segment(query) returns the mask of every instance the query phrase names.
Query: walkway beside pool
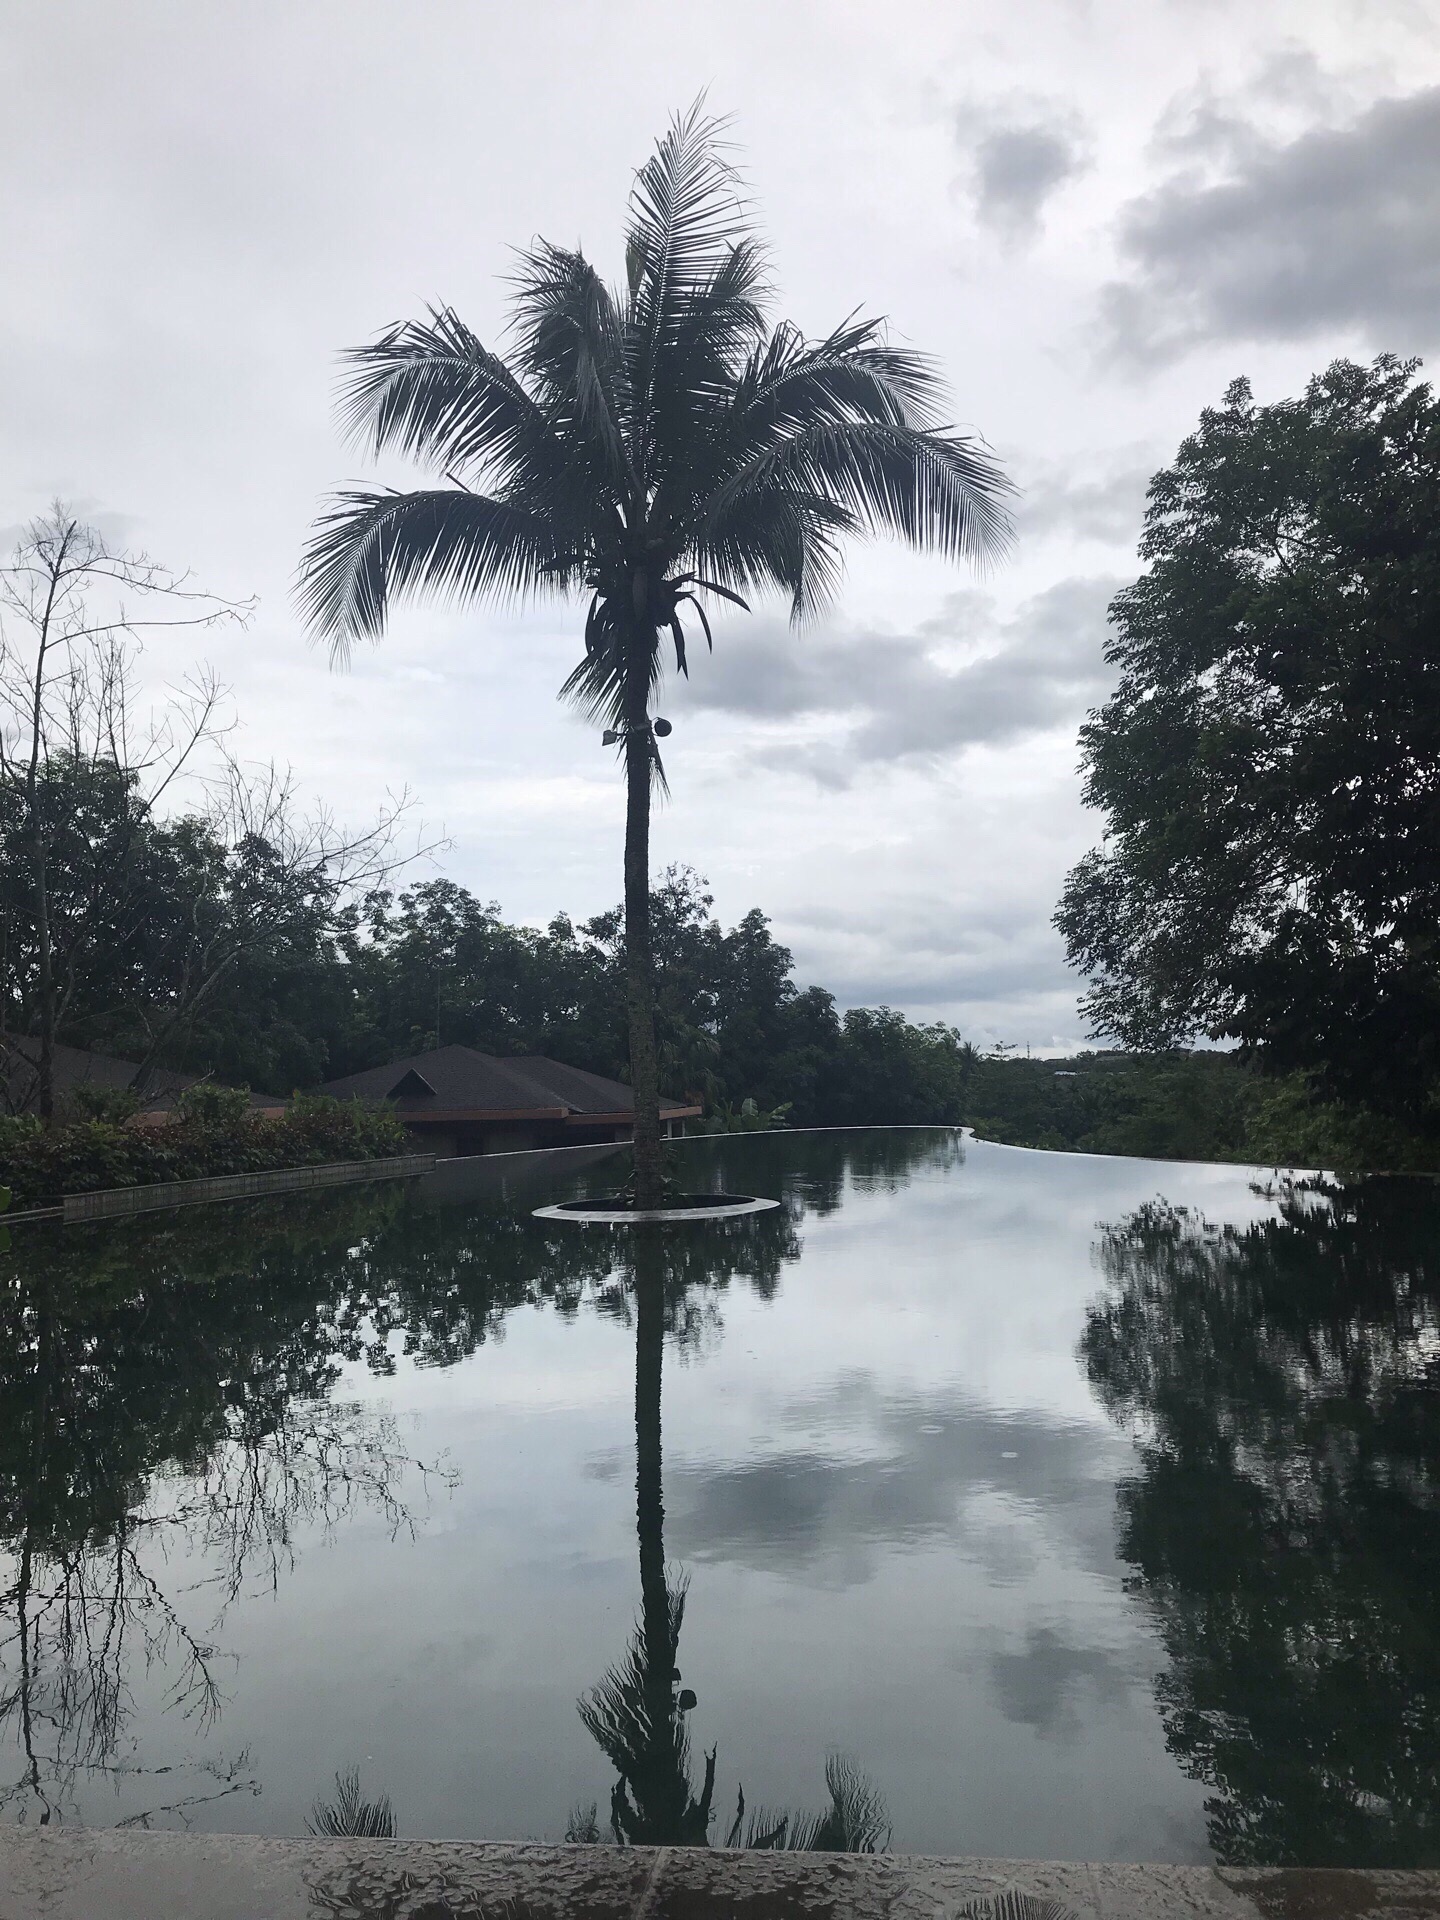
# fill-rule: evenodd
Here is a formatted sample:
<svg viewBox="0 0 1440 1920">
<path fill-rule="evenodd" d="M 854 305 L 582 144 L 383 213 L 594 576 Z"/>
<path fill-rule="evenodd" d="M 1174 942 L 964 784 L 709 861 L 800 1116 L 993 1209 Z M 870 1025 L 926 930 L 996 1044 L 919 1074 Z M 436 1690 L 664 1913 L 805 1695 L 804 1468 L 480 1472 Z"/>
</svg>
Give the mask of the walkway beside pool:
<svg viewBox="0 0 1440 1920">
<path fill-rule="evenodd" d="M 1434 1920 L 1440 1917 L 1440 1872 L 1248 1871 L 1153 1865 L 1048 1863 L 969 1859 L 410 1841 L 301 1840 L 141 1831 L 12 1829 L 0 1835 L 0 1920 L 264 1920 L 766 1920 L 815 1916 L 817 1920 L 952 1920 L 1013 1890 L 1056 1903 L 1082 1920 Z"/>
</svg>

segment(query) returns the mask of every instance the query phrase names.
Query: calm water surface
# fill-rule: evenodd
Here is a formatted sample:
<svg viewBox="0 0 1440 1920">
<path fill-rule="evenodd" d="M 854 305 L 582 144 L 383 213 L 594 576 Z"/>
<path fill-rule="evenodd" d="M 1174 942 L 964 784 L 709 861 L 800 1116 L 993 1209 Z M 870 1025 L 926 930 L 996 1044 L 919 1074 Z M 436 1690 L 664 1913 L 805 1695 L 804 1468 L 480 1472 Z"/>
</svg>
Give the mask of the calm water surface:
<svg viewBox="0 0 1440 1920">
<path fill-rule="evenodd" d="M 614 1182 L 615 1169 L 511 1174 L 497 1161 L 430 1181 L 66 1232 L 16 1229 L 3 1271 L 0 1359 L 0 1794 L 6 1817 L 295 1833 L 341 1767 L 393 1797 L 402 1834 L 562 1838 L 579 1808 L 639 1839 L 724 1841 L 736 1810 L 821 1808 L 827 1755 L 847 1753 L 885 1798 L 896 1849 L 1036 1857 L 1435 1864 L 1440 1855 L 1440 1206 L 1429 1183 L 1386 1181 L 1276 1194 L 1247 1170 L 1027 1153 L 907 1130 L 740 1138 L 687 1146 L 692 1179 L 782 1198 L 772 1215 L 646 1234 L 535 1223 L 529 1206 Z"/>
</svg>

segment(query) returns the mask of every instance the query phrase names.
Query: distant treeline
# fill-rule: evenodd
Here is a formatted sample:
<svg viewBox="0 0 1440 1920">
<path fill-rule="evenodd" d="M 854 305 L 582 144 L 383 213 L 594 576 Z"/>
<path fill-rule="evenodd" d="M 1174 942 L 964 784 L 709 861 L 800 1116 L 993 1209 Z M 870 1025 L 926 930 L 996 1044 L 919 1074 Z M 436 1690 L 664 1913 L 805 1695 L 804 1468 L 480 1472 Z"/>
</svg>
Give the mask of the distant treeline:
<svg viewBox="0 0 1440 1920">
<path fill-rule="evenodd" d="M 1180 1050 L 1150 1054 L 1117 1051 L 1089 1052 L 1062 1059 L 1029 1059 L 1001 1050 L 976 1062 L 967 1097 L 967 1119 L 980 1137 L 1002 1143 L 1046 1149 L 1153 1157 L 1365 1170 L 1440 1170 L 1440 1150 L 1433 1141 L 1418 1139 L 1390 1120 L 1317 1100 L 1299 1076 L 1276 1077 L 1234 1052 Z"/>
<path fill-rule="evenodd" d="M 158 821 L 117 768 L 49 767 L 42 784 L 59 826 L 50 843 L 51 938 L 67 964 L 59 1039 L 283 1095 L 444 1042 L 502 1054 L 543 1053 L 618 1079 L 628 1071 L 623 988 L 623 915 L 618 907 L 579 924 L 561 913 L 543 929 L 516 924 L 453 880 L 347 891 L 324 861 L 276 859 L 271 837 L 251 832 L 226 849 L 203 821 Z M 796 984 L 793 957 L 756 908 L 728 929 L 715 917 L 705 882 L 688 868 L 671 868 L 652 893 L 663 1086 L 702 1101 L 713 1125 L 739 1124 L 742 1104 L 789 1126 L 972 1124 L 982 1137 L 1032 1147 L 1170 1157 L 1352 1167 L 1430 1167 L 1437 1156 L 1392 1124 L 1317 1102 L 1299 1078 L 1280 1079 L 1223 1052 L 1089 1053 L 1065 1060 L 1024 1060 L 1005 1048 L 984 1054 L 946 1023 L 916 1023 L 889 1007 L 839 1009 L 829 990 Z M 25 846 L 0 809 L 0 906 L 6 913 L 7 1030 L 34 1034 L 38 1001 Z"/>
<path fill-rule="evenodd" d="M 50 820 L 47 897 L 50 940 L 63 980 L 55 1037 L 72 1045 L 213 1076 L 226 1083 L 284 1095 L 444 1042 L 502 1054 L 542 1053 L 617 1079 L 628 1075 L 620 908 L 578 924 L 561 913 L 543 930 L 515 923 L 455 882 L 435 878 L 405 888 L 348 886 L 322 851 L 300 849 L 289 825 L 222 839 L 207 819 L 158 819 L 119 766 L 63 760 L 43 767 L 39 789 Z M 889 1008 L 839 1010 L 829 991 L 795 984 L 792 957 L 756 909 L 727 930 L 715 919 L 703 881 L 687 869 L 671 869 L 653 891 L 659 1042 L 665 1091 L 696 1096 L 720 1120 L 749 1100 L 764 1114 L 783 1107 L 791 1125 L 960 1123 L 977 1054 L 952 1027 L 916 1024 Z M 0 787 L 0 952 L 4 1032 L 32 1037 L 40 1030 L 43 1003 L 30 851 L 23 816 Z"/>
<path fill-rule="evenodd" d="M 579 924 L 561 913 L 543 929 L 517 924 L 455 882 L 436 878 L 403 888 L 348 884 L 343 864 L 293 831 L 281 803 L 262 825 L 222 834 L 211 819 L 157 817 L 119 765 L 65 757 L 41 767 L 35 803 L 47 815 L 47 923 L 57 979 L 57 1039 L 282 1095 L 437 1044 L 455 1041 L 502 1055 L 540 1052 L 618 1079 L 627 1074 L 622 915 L 618 907 Z M 739 1124 L 742 1104 L 794 1126 L 962 1124 L 998 1141 L 1058 1149 L 1360 1168 L 1430 1167 L 1437 1155 L 1394 1124 L 1316 1101 L 1301 1078 L 1277 1078 L 1221 1052 L 1094 1053 L 1055 1062 L 982 1052 L 945 1023 L 916 1023 L 886 1006 L 840 1010 L 832 992 L 795 982 L 793 958 L 757 908 L 726 929 L 698 875 L 674 867 L 653 890 L 660 1054 L 665 1091 L 702 1100 L 713 1125 Z M 31 837 L 17 797 L 0 785 L 0 966 L 4 1031 L 34 1037 L 43 1013 Z"/>
</svg>

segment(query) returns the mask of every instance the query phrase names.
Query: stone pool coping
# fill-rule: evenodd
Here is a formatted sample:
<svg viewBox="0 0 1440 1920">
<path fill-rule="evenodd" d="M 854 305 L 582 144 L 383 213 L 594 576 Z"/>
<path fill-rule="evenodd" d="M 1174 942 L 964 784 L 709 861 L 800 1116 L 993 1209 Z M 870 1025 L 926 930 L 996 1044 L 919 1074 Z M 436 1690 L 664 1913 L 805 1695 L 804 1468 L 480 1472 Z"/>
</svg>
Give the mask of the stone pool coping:
<svg viewBox="0 0 1440 1920">
<path fill-rule="evenodd" d="M 691 1206 L 681 1201 L 660 1208 L 639 1210 L 608 1206 L 598 1197 L 589 1204 L 574 1201 L 543 1205 L 532 1210 L 532 1217 L 542 1220 L 613 1226 L 658 1223 L 681 1225 L 696 1222 L 742 1217 L 779 1209 L 781 1202 L 772 1198 L 732 1195 L 716 1195 L 713 1204 L 705 1204 L 701 1196 L 687 1196 L 698 1202 Z"/>
<path fill-rule="evenodd" d="M 743 1853 L 716 1849 L 656 1849 L 415 1841 L 308 1840 L 116 1830 L 12 1830 L 0 1832 L 0 1920 L 352 1920 L 773 1920 L 872 1920 L 951 1920 L 966 1907 L 1012 1889 L 1057 1902 L 1081 1920 L 1418 1920 L 1440 1917 L 1440 1871 L 1232 1870 L 1180 1866 L 1027 1862 L 960 1858 Z"/>
</svg>

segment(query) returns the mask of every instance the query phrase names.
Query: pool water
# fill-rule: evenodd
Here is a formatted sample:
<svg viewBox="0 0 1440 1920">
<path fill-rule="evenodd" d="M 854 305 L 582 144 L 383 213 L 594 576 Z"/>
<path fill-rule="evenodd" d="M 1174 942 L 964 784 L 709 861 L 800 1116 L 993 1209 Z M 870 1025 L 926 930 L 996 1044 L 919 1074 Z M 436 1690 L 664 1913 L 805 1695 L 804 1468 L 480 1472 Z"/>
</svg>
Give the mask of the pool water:
<svg viewBox="0 0 1440 1920">
<path fill-rule="evenodd" d="M 87 1229 L 13 1228 L 4 1274 L 0 1367 L 0 1798 L 10 1819 L 296 1833 L 350 1767 L 410 1836 L 711 1842 L 810 1837 L 849 1779 L 819 1837 L 920 1852 L 1100 1859 L 1434 1865 L 1440 1858 L 1440 1199 L 1428 1181 L 1274 1185 L 1252 1170 L 1024 1152 L 921 1129 L 750 1136 L 685 1144 L 685 1185 L 778 1197 L 777 1212 L 647 1231 L 533 1220 L 533 1206 L 616 1185 L 619 1165 L 548 1157 L 451 1165 L 428 1181 L 205 1209 Z"/>
</svg>

